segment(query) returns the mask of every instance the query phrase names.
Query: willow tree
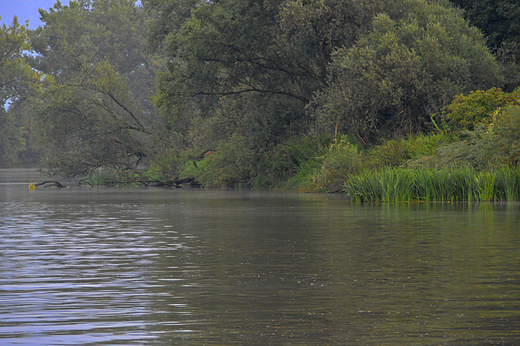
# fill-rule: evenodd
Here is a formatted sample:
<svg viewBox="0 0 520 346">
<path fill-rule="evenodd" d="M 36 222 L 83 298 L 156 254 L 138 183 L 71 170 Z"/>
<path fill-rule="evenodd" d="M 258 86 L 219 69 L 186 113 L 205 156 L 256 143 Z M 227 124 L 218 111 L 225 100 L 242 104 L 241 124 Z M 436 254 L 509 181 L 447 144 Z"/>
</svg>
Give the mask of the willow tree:
<svg viewBox="0 0 520 346">
<path fill-rule="evenodd" d="M 26 132 L 25 124 L 13 111 L 13 105 L 24 99 L 29 91 L 39 80 L 40 76 L 26 63 L 27 53 L 30 49 L 26 27 L 19 24 L 16 16 L 8 27 L 4 23 L 0 29 L 0 166 L 4 167 L 21 164 L 19 154 L 25 150 Z"/>
<path fill-rule="evenodd" d="M 354 46 L 337 49 L 329 67 L 330 86 L 315 98 L 316 112 L 320 125 L 328 131 L 345 132 L 356 136 L 366 143 L 376 141 L 378 137 L 420 132 L 426 130 L 431 116 L 449 104 L 454 95 L 501 85 L 502 81 L 498 65 L 486 47 L 484 38 L 477 28 L 469 26 L 458 11 L 441 1 L 405 0 L 393 2 L 390 6 L 395 11 L 386 11 L 375 16 L 371 31 L 360 39 Z"/>
<path fill-rule="evenodd" d="M 147 33 L 144 12 L 133 0 L 81 0 L 70 2 L 69 6 L 64 6 L 59 2 L 47 11 L 40 10 L 41 19 L 44 24 L 33 33 L 32 42 L 36 55 L 32 63 L 33 67 L 44 74 L 45 78 L 39 93 L 33 100 L 33 105 L 40 130 L 42 141 L 46 148 L 46 164 L 49 169 L 67 175 L 80 175 L 101 168 L 127 169 L 134 170 L 145 169 L 151 164 L 166 165 L 158 159 L 160 151 L 168 149 L 171 143 L 159 135 L 160 127 L 150 99 L 154 89 L 155 72 L 160 66 L 159 61 L 147 56 L 145 50 Z"/>
</svg>

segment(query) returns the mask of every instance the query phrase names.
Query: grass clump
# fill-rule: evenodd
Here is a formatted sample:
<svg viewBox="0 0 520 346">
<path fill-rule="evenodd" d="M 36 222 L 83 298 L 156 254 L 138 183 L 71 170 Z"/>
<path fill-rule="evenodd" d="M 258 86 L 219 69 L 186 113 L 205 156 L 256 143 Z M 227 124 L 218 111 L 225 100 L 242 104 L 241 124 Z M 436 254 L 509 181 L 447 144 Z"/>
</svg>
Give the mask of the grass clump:
<svg viewBox="0 0 520 346">
<path fill-rule="evenodd" d="M 466 201 L 520 201 L 520 168 L 503 167 L 498 170 L 487 172 L 479 172 L 469 167 L 439 170 L 425 169 L 415 170 L 407 168 L 387 168 L 377 171 L 367 171 L 353 177 L 346 183 L 344 189 L 350 196 L 353 201 L 362 202 L 380 202 L 439 201 L 443 202 Z"/>
</svg>

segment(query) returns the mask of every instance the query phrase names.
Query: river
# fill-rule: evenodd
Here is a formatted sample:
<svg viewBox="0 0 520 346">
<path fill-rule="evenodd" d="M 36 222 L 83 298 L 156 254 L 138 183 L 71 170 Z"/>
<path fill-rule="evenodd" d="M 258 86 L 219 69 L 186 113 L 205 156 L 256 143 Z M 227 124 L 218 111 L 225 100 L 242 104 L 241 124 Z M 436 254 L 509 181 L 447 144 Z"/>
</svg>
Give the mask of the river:
<svg viewBox="0 0 520 346">
<path fill-rule="evenodd" d="M 0 345 L 375 345 L 520 345 L 520 203 L 483 203 L 352 204 L 339 195 L 303 194 L 274 192 L 155 188 L 93 188 L 67 183 L 69 187 L 28 189 L 29 180 L 45 181 L 32 170 L 0 170 Z"/>
</svg>

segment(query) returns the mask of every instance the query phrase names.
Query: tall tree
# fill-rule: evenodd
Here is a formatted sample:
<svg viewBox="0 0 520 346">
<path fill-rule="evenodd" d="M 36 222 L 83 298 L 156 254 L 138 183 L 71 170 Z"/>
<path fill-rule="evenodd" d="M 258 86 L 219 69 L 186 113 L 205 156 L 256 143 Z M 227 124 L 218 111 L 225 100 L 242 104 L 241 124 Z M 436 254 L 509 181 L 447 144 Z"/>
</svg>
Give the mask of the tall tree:
<svg viewBox="0 0 520 346">
<path fill-rule="evenodd" d="M 376 16 L 370 33 L 362 37 L 353 47 L 340 49 L 335 53 L 329 70 L 331 86 L 315 99 L 321 124 L 331 131 L 347 132 L 359 137 L 364 141 L 374 141 L 385 132 L 393 134 L 412 133 L 425 130 L 432 114 L 438 112 L 451 101 L 454 95 L 501 85 L 500 69 L 485 46 L 485 42 L 479 30 L 469 26 L 458 12 L 445 3 L 416 0 L 393 1 L 391 5 L 394 10 Z"/>
<path fill-rule="evenodd" d="M 19 24 L 15 16 L 12 23 L 9 27 L 4 24 L 0 28 L 0 166 L 11 166 L 20 164 L 20 159 L 19 155 L 25 148 L 25 135 L 24 122 L 20 119 L 9 109 L 13 104 L 18 102 L 24 98 L 31 87 L 35 85 L 39 80 L 40 76 L 35 72 L 31 68 L 26 62 L 27 51 L 30 50 L 26 27 Z"/>
<path fill-rule="evenodd" d="M 82 0 L 69 2 L 69 6 L 63 6 L 59 1 L 48 11 L 40 11 L 43 26 L 34 31 L 32 42 L 36 54 L 32 66 L 46 75 L 43 87 L 34 100 L 36 114 L 42 137 L 47 149 L 46 160 L 48 167 L 66 175 L 83 174 L 100 168 L 135 169 L 146 160 L 161 164 L 156 158 L 159 150 L 166 149 L 170 143 L 160 142 L 153 132 L 158 120 L 149 99 L 153 91 L 155 71 L 161 66 L 159 60 L 148 57 L 145 53 L 146 25 L 143 10 L 132 0 Z"/>
<path fill-rule="evenodd" d="M 463 9 L 465 18 L 473 25 L 481 29 L 487 39 L 487 44 L 493 53 L 504 66 L 505 70 L 506 82 L 505 89 L 511 91 L 520 85 L 520 22 L 518 18 L 520 17 L 520 3 L 517 1 L 505 0 L 451 0 L 452 3 Z"/>
<path fill-rule="evenodd" d="M 304 109 L 316 92 L 328 86 L 327 67 L 331 60 L 331 54 L 337 47 L 350 46 L 371 26 L 371 18 L 381 2 L 344 0 L 296 1 L 265 0 L 261 1 L 222 0 L 211 2 L 201 2 L 191 8 L 191 16 L 178 23 L 169 33 L 156 36 L 164 37 L 162 44 L 170 59 L 167 72 L 159 77 L 159 92 L 156 99 L 163 112 L 173 119 L 186 118 L 195 119 L 197 133 L 201 133 L 199 127 L 208 126 L 208 130 L 200 138 L 214 137 L 215 130 L 219 123 L 225 123 L 227 129 L 234 124 L 241 135 L 274 145 L 292 135 L 300 133 L 308 128 L 310 120 Z M 162 6 L 151 7 L 158 12 L 154 17 L 167 18 L 183 11 L 176 12 L 164 4 L 180 7 L 181 1 L 161 0 Z M 222 132 L 221 139 L 235 132 L 227 130 Z M 159 0 L 149 0 L 144 3 L 156 4 Z"/>
</svg>

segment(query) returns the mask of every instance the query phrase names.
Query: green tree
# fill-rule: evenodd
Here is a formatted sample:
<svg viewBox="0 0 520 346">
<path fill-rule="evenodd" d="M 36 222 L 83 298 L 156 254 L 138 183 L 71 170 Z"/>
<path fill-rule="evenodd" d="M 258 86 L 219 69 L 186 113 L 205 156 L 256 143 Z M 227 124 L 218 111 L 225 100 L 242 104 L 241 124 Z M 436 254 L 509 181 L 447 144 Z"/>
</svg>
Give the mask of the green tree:
<svg viewBox="0 0 520 346">
<path fill-rule="evenodd" d="M 520 5 L 517 1 L 503 0 L 449 0 L 454 4 L 465 10 L 464 14 L 466 19 L 472 24 L 480 28 L 487 38 L 487 44 L 497 55 L 520 64 L 520 25 L 517 20 L 520 15 Z"/>
<path fill-rule="evenodd" d="M 32 44 L 37 54 L 32 63 L 35 68 L 45 74 L 45 80 L 40 91 L 33 100 L 33 104 L 42 140 L 46 148 L 46 164 L 48 168 L 66 175 L 79 175 L 101 168 L 127 169 L 134 170 L 145 169 L 152 163 L 164 165 L 158 158 L 161 152 L 170 148 L 171 142 L 159 136 L 162 128 L 150 100 L 154 87 L 155 72 L 161 67 L 160 59 L 145 55 L 146 25 L 144 11 L 131 0 L 83 0 L 64 6 L 59 1 L 48 12 L 40 10 L 43 25 L 33 33 Z"/>
<path fill-rule="evenodd" d="M 517 1 L 503 0 L 451 0 L 451 2 L 464 10 L 464 15 L 470 24 L 474 25 L 482 30 L 487 39 L 487 44 L 499 61 L 503 64 L 506 81 L 504 90 L 510 92 L 520 85 L 520 24 L 518 19 L 520 15 L 520 3 Z"/>
<path fill-rule="evenodd" d="M 196 151 L 201 152 L 223 148 L 230 154 L 229 148 L 245 151 L 238 156 L 242 165 L 248 156 L 247 174 L 240 174 L 240 179 L 262 180 L 259 176 L 270 174 L 264 171 L 271 166 L 265 162 L 268 152 L 278 144 L 307 132 L 312 121 L 305 109 L 315 92 L 327 87 L 327 67 L 334 49 L 341 46 L 351 46 L 371 24 L 372 1 L 277 1 L 273 0 L 257 1 L 227 0 L 211 2 L 199 2 L 195 7 L 191 1 L 147 1 L 143 3 L 157 13 L 151 17 L 161 19 L 175 17 L 167 32 L 161 32 L 154 36 L 160 40 L 156 45 L 164 48 L 169 58 L 168 71 L 159 76 L 159 91 L 155 99 L 157 104 L 172 123 L 182 126 Z M 223 160 L 222 166 L 226 166 L 226 155 L 217 155 L 211 159 L 212 167 L 219 167 L 218 158 Z M 191 16 L 179 16 L 187 7 L 191 9 Z M 235 142 L 239 137 L 241 145 L 227 145 L 227 141 Z"/>
<path fill-rule="evenodd" d="M 12 106 L 16 103 L 24 99 L 29 91 L 39 80 L 40 76 L 36 72 L 32 71 L 30 66 L 26 62 L 26 52 L 30 50 L 26 27 L 19 24 L 15 16 L 12 23 L 9 27 L 4 24 L 0 28 L 0 139 L 0 166 L 3 167 L 16 165 L 20 165 L 20 155 L 26 148 L 25 144 L 26 136 L 25 124 L 12 110 Z"/>
<path fill-rule="evenodd" d="M 330 88 L 317 95 L 315 102 L 320 125 L 329 131 L 346 132 L 357 136 L 367 143 L 373 142 L 382 136 L 411 133 L 426 130 L 431 114 L 438 112 L 449 103 L 454 95 L 480 89 L 485 89 L 501 84 L 498 66 L 484 45 L 484 41 L 478 29 L 469 26 L 459 12 L 442 3 L 413 0 L 405 0 L 392 3 L 394 12 L 378 14 L 374 19 L 371 32 L 359 40 L 354 47 L 338 49 L 329 68 Z"/>
</svg>

